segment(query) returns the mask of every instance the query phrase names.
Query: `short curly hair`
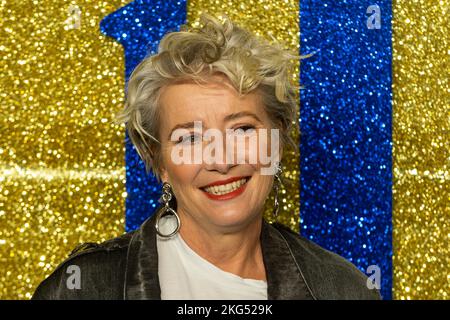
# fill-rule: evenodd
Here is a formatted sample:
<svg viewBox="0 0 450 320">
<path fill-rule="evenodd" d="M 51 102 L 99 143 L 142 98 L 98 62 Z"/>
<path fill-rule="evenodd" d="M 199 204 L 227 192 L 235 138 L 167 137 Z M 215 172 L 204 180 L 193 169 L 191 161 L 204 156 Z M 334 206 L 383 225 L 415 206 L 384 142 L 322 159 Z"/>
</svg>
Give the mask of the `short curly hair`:
<svg viewBox="0 0 450 320">
<path fill-rule="evenodd" d="M 296 151 L 296 145 L 290 134 L 292 127 L 296 124 L 298 85 L 292 78 L 295 67 L 293 61 L 302 58 L 297 54 L 285 49 L 276 41 L 272 44 L 265 39 L 256 36 L 232 22 L 228 17 L 223 16 L 223 23 L 218 19 L 208 14 L 202 13 L 197 27 L 181 26 L 180 31 L 167 33 L 160 42 L 157 54 L 146 57 L 133 71 L 127 84 L 125 107 L 116 117 L 116 123 L 124 123 L 130 139 L 144 163 L 148 174 L 151 168 L 159 181 L 161 160 L 159 136 L 160 113 L 159 100 L 162 87 L 181 81 L 194 81 L 199 84 L 208 82 L 208 76 L 217 73 L 224 74 L 236 90 L 241 95 L 257 90 L 266 111 L 274 126 L 280 130 L 280 143 L 282 147 L 290 146 Z"/>
</svg>

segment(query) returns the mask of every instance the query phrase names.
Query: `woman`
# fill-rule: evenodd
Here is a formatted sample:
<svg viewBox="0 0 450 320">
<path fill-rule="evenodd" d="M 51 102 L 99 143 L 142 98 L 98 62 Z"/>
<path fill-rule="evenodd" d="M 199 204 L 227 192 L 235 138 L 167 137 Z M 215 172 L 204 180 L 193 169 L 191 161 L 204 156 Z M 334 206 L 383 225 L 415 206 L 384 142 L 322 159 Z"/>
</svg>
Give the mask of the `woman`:
<svg viewBox="0 0 450 320">
<path fill-rule="evenodd" d="M 285 147 L 296 145 L 290 137 L 290 130 L 295 122 L 297 86 L 290 80 L 292 61 L 298 57 L 249 33 L 226 19 L 223 24 L 211 16 L 203 15 L 200 27 L 169 33 L 161 41 L 158 54 L 144 59 L 133 72 L 128 84 L 126 107 L 117 119 L 126 124 L 127 131 L 141 158 L 163 184 L 162 204 L 155 215 L 144 222 L 138 230 L 101 244 L 86 244 L 76 249 L 37 289 L 33 298 L 38 299 L 379 299 L 379 292 L 367 289 L 365 276 L 346 260 L 312 243 L 279 224 L 268 225 L 262 218 L 265 201 L 273 188 L 277 191 L 281 165 L 279 161 Z M 279 209 L 276 196 L 275 215 Z"/>
</svg>

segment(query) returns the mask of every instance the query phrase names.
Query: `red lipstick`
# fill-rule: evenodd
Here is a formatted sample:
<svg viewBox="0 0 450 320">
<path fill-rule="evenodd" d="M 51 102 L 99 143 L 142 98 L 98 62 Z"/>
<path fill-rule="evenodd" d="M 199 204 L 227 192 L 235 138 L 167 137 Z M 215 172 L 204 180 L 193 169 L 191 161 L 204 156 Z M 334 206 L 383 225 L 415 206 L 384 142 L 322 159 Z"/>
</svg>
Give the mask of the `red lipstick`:
<svg viewBox="0 0 450 320">
<path fill-rule="evenodd" d="M 238 196 L 244 192 L 247 185 L 247 183 L 249 179 L 249 177 L 234 177 L 224 180 L 216 181 L 216 182 L 209 184 L 201 189 L 207 197 L 213 200 L 229 200 L 234 198 Z M 247 181 L 237 189 L 229 193 L 224 194 L 220 195 L 216 195 L 211 193 L 206 192 L 203 188 L 213 186 L 221 185 L 233 182 L 238 180 L 245 179 L 243 178 L 247 179 Z"/>
<path fill-rule="evenodd" d="M 201 188 L 206 188 L 206 187 L 222 185 L 226 184 L 243 179 L 245 179 L 250 178 L 247 176 L 242 176 L 238 177 L 233 177 L 223 180 L 219 180 L 204 186 Z"/>
</svg>

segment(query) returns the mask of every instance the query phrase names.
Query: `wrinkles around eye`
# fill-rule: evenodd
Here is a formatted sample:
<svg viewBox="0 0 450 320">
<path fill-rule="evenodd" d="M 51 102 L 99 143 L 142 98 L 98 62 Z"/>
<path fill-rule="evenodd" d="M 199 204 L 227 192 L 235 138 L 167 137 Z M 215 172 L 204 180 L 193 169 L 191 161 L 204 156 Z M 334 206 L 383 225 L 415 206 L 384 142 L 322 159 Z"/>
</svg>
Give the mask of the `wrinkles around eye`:
<svg viewBox="0 0 450 320">
<path fill-rule="evenodd" d="M 201 134 L 197 133 L 194 133 L 180 137 L 178 141 L 175 143 L 180 144 L 195 144 L 204 141 L 205 139 Z M 255 126 L 251 125 L 245 125 L 237 127 L 236 129 L 232 129 L 232 134 L 242 135 L 245 134 L 253 134 L 256 130 Z"/>
</svg>

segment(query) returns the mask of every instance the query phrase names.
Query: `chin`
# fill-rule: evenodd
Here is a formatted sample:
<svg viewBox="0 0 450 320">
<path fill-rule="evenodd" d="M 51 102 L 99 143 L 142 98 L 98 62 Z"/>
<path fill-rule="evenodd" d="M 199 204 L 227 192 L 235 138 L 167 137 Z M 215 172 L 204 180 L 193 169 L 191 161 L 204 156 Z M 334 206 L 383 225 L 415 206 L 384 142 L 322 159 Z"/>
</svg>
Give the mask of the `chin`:
<svg viewBox="0 0 450 320">
<path fill-rule="evenodd" d="M 210 211 L 209 211 L 208 215 L 213 224 L 219 227 L 227 229 L 228 228 L 233 229 L 238 229 L 242 228 L 246 226 L 250 223 L 256 219 L 251 213 L 246 210 L 243 210 L 241 206 L 240 208 L 231 209 L 231 208 L 227 209 L 223 208 L 223 209 L 216 208 Z"/>
</svg>

